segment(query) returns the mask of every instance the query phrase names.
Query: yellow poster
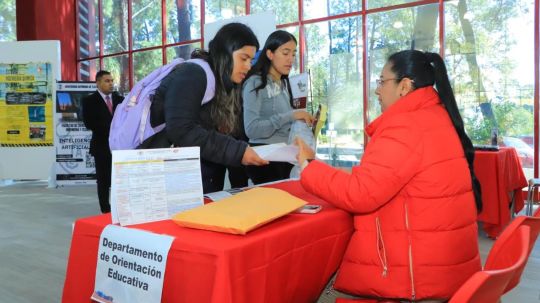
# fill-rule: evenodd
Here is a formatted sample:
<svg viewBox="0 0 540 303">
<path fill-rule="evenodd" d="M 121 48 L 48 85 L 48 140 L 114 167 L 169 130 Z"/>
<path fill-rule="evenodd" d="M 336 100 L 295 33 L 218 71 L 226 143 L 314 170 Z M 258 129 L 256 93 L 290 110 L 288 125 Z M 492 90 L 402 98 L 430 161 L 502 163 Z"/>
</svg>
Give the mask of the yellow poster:
<svg viewBox="0 0 540 303">
<path fill-rule="evenodd" d="M 53 132 L 52 72 L 50 63 L 26 63 L 24 64 L 0 64 L 0 146 L 7 147 L 53 146 Z"/>
</svg>

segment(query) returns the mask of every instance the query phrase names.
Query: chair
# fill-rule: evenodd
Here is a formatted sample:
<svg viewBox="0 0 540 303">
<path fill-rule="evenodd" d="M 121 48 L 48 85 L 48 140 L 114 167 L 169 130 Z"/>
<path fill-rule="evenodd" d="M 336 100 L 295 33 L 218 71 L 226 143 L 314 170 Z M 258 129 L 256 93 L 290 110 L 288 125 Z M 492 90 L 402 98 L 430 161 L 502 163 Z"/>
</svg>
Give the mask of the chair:
<svg viewBox="0 0 540 303">
<path fill-rule="evenodd" d="M 511 229 L 507 228 L 496 242 L 498 246 L 497 258 L 493 262 L 494 266 L 497 265 L 498 269 L 480 271 L 471 276 L 454 294 L 448 303 L 497 303 L 506 290 L 509 282 L 514 278 L 516 271 L 523 268 L 528 257 L 531 234 L 531 228 L 528 226 L 515 224 Z M 376 300 L 348 299 L 338 298 L 335 303 L 371 303 L 382 302 Z"/>
<path fill-rule="evenodd" d="M 533 178 L 528 181 L 528 191 L 526 205 L 526 215 L 528 216 L 532 216 L 534 201 L 534 192 L 536 188 L 540 187 L 540 178 Z"/>
<path fill-rule="evenodd" d="M 517 270 L 505 289 L 504 293 L 508 292 L 516 286 L 519 282 L 526 265 L 529 256 L 533 248 L 540 231 L 540 211 L 536 211 L 539 217 L 534 217 L 518 216 L 507 226 L 492 247 L 488 255 L 484 268 L 484 270 L 498 270 L 509 266 L 513 261 L 515 251 L 511 252 L 512 248 L 507 248 L 507 242 L 514 232 L 521 226 L 528 226 L 530 229 L 530 233 L 529 246 L 527 252 L 527 258 L 522 267 Z"/>
<path fill-rule="evenodd" d="M 495 303 L 499 302 L 500 298 L 505 291 L 509 282 L 511 281 L 516 271 L 524 266 L 527 259 L 530 239 L 530 228 L 527 226 L 520 226 L 509 236 L 505 240 L 501 247 L 501 256 L 505 256 L 504 260 L 511 264 L 507 267 L 499 269 L 481 271 L 476 273 L 467 280 L 456 292 L 448 303 Z"/>
</svg>

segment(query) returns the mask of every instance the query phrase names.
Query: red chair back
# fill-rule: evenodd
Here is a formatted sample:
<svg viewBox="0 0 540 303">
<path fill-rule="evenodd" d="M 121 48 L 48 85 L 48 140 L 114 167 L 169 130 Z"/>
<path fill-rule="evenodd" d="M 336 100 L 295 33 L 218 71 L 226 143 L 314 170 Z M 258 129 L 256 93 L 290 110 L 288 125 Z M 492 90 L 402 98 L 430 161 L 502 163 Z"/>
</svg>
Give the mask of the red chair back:
<svg viewBox="0 0 540 303">
<path fill-rule="evenodd" d="M 512 264 L 516 257 L 517 252 L 511 248 L 505 248 L 507 241 L 515 230 L 521 226 L 528 226 L 530 229 L 530 233 L 529 246 L 527 250 L 527 258 L 522 267 L 517 269 L 507 286 L 504 292 L 505 293 L 517 286 L 524 270 L 529 256 L 533 248 L 540 231 L 540 218 L 522 216 L 518 216 L 507 227 L 494 244 L 489 253 L 483 270 L 496 270 L 505 268 Z"/>
<path fill-rule="evenodd" d="M 393 301 L 389 300 L 387 301 L 381 301 L 374 299 L 353 299 L 341 298 L 337 298 L 335 302 L 336 303 L 399 303 L 399 301 Z"/>
<path fill-rule="evenodd" d="M 353 299 L 341 298 L 337 298 L 335 302 L 336 303 L 377 303 L 377 300 L 365 299 Z"/>
<path fill-rule="evenodd" d="M 510 235 L 502 245 L 501 252 L 505 257 L 505 262 L 513 262 L 508 267 L 494 270 L 485 270 L 476 273 L 467 280 L 450 299 L 449 303 L 498 303 L 508 284 L 517 270 L 524 266 L 527 258 L 530 238 L 530 228 L 527 226 L 520 226 Z"/>
<path fill-rule="evenodd" d="M 502 295 L 514 287 L 518 284 L 522 273 L 525 267 L 529 254 L 540 231 L 540 218 L 519 216 L 508 226 L 494 244 L 488 256 L 484 270 L 476 273 L 467 280 L 450 299 L 449 303 L 497 303 Z M 334 302 L 339 303 L 347 303 L 351 302 L 364 303 L 374 303 L 379 301 L 371 299 L 351 299 L 339 298 Z"/>
</svg>

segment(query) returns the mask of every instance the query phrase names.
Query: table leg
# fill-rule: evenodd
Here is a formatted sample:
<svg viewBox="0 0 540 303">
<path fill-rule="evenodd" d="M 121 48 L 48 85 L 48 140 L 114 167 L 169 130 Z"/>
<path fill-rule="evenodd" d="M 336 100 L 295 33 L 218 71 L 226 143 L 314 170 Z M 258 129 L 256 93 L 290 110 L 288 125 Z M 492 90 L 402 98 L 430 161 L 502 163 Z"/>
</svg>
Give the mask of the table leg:
<svg viewBox="0 0 540 303">
<path fill-rule="evenodd" d="M 516 192 L 512 191 L 509 193 L 510 203 L 510 210 L 511 218 L 512 220 L 515 216 L 515 193 Z"/>
</svg>

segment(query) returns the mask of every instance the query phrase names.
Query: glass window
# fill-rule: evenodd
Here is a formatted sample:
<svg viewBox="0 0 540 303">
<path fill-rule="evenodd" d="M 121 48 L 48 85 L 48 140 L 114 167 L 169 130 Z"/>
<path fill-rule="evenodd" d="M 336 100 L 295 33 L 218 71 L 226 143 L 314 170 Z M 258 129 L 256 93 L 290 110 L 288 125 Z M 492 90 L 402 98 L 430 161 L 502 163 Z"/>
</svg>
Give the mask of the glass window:
<svg viewBox="0 0 540 303">
<path fill-rule="evenodd" d="M 533 151 L 515 143 L 517 138 L 533 148 L 534 120 L 534 63 L 534 28 L 534 0 L 521 0 L 510 2 L 486 1 L 450 1 L 445 7 L 445 58 L 458 104 L 463 117 L 467 132 L 475 144 L 490 144 L 491 133 L 497 130 L 500 145 L 515 147 L 521 159 L 527 178 L 532 178 L 533 158 Z"/>
<path fill-rule="evenodd" d="M 167 23 L 167 43 L 177 43 L 196 39 L 200 39 L 200 35 L 201 31 L 200 26 L 200 2 L 193 0 L 183 1 L 167 0 L 167 14 L 168 18 Z"/>
<path fill-rule="evenodd" d="M 412 48 L 424 51 L 438 52 L 439 41 L 438 4 L 431 4 L 422 6 L 382 12 L 368 15 L 367 20 L 367 44 L 369 80 L 369 105 L 368 120 L 371 121 L 381 114 L 378 98 L 375 94 L 376 85 L 375 81 L 380 77 L 380 74 L 387 59 L 392 53 L 403 50 Z"/>
<path fill-rule="evenodd" d="M 94 59 L 96 60 L 88 60 L 79 62 L 79 77 L 80 81 L 87 81 L 91 82 L 95 81 L 95 74 L 100 70 L 99 59 Z"/>
<path fill-rule="evenodd" d="M 104 53 L 109 54 L 128 51 L 128 38 L 127 34 L 128 30 L 128 4 L 127 0 L 102 0 L 103 30 Z"/>
<path fill-rule="evenodd" d="M 205 22 L 208 23 L 214 22 L 219 20 L 228 19 L 239 16 L 245 15 L 246 12 L 245 7 L 245 0 L 205 0 Z"/>
<path fill-rule="evenodd" d="M 83 59 L 84 58 L 99 56 L 99 23 L 98 4 L 98 0 L 78 0 L 78 14 L 79 36 L 79 58 Z"/>
<path fill-rule="evenodd" d="M 303 18 L 305 20 L 309 19 L 322 18 L 329 16 L 361 11 L 362 5 L 362 0 L 350 0 L 346 1 L 340 0 L 328 0 L 324 1 L 318 0 L 305 0 L 303 10 L 304 15 Z"/>
<path fill-rule="evenodd" d="M 163 60 L 162 55 L 162 49 L 155 49 L 155 50 L 136 52 L 133 53 L 133 84 L 136 84 L 140 80 L 145 77 L 158 67 L 162 65 Z"/>
<path fill-rule="evenodd" d="M 254 14 L 264 12 L 273 12 L 276 17 L 277 24 L 284 24 L 288 23 L 297 22 L 299 18 L 298 15 L 298 0 L 251 0 L 251 5 L 250 10 L 251 14 Z"/>
<path fill-rule="evenodd" d="M 312 99 L 310 100 L 315 108 L 320 104 L 325 104 L 328 108 L 327 124 L 323 129 L 318 139 L 317 153 L 319 157 L 336 166 L 351 166 L 358 163 L 359 158 L 363 152 L 363 127 L 362 76 L 362 58 L 361 17 L 352 17 L 307 25 L 305 26 L 306 42 L 306 48 L 304 56 L 306 69 L 311 73 L 311 84 Z"/>
<path fill-rule="evenodd" d="M 368 8 L 369 9 L 384 7 L 409 3 L 416 2 L 419 0 L 366 0 Z"/>
<path fill-rule="evenodd" d="M 16 0 L 4 0 L 0 2 L 0 41 L 17 41 L 16 32 Z"/>
<path fill-rule="evenodd" d="M 178 57 L 189 59 L 191 52 L 201 46 L 202 19 L 208 23 L 245 15 L 247 3 L 251 14 L 273 11 L 281 28 L 292 33 L 299 39 L 302 31 L 304 45 L 291 72 L 293 76 L 302 70 L 310 72 L 310 96 L 307 109 L 313 111 L 320 103 L 329 107 L 328 120 L 320 135 L 318 154 L 335 166 L 349 166 L 357 162 L 363 151 L 364 133 L 364 117 L 371 121 L 381 114 L 375 84 L 389 55 L 397 51 L 411 48 L 439 53 L 441 44 L 445 46 L 444 52 L 449 74 L 464 121 L 466 130 L 475 144 L 489 144 L 491 133 L 498 131 L 500 145 L 514 146 L 520 155 L 527 177 L 532 177 L 533 158 L 525 146 L 534 147 L 534 115 L 535 96 L 539 93 L 534 90 L 535 69 L 534 20 L 538 0 L 491 1 L 487 0 L 451 0 L 439 1 L 401 0 L 273 0 L 77 0 L 78 16 L 79 75 L 81 80 L 92 80 L 101 62 L 105 69 L 110 69 L 121 92 L 128 92 L 130 83 L 135 83 L 163 63 L 163 50 L 168 63 Z M 15 40 L 15 0 L 0 1 L 0 40 Z M 439 29 L 439 12 L 442 6 L 445 14 L 444 32 Z M 366 14 L 366 37 L 362 36 L 362 14 Z M 162 21 L 162 8 L 168 18 Z M 366 70 L 363 69 L 362 60 L 366 60 Z M 161 37 L 165 26 L 166 38 Z M 100 2 L 101 14 L 96 11 Z M 363 2 L 367 11 L 361 11 Z M 516 140 L 522 140 L 525 144 L 518 144 Z M 284 29 L 285 23 L 293 26 Z"/>
<path fill-rule="evenodd" d="M 183 45 L 180 46 L 170 47 L 166 49 L 167 61 L 168 62 L 170 62 L 176 58 L 182 58 L 186 60 L 189 59 L 192 51 L 197 48 L 200 48 L 200 43 L 195 43 L 191 44 Z"/>
<path fill-rule="evenodd" d="M 133 49 L 137 49 L 150 47 L 160 45 L 162 44 L 162 27 L 161 0 L 132 0 L 132 29 Z"/>
<path fill-rule="evenodd" d="M 112 75 L 115 82 L 115 88 L 122 94 L 126 94 L 130 91 L 129 80 L 129 69 L 128 65 L 129 59 L 128 55 L 119 55 L 121 56 L 107 57 L 103 59 L 103 69 L 109 71 Z"/>
</svg>

